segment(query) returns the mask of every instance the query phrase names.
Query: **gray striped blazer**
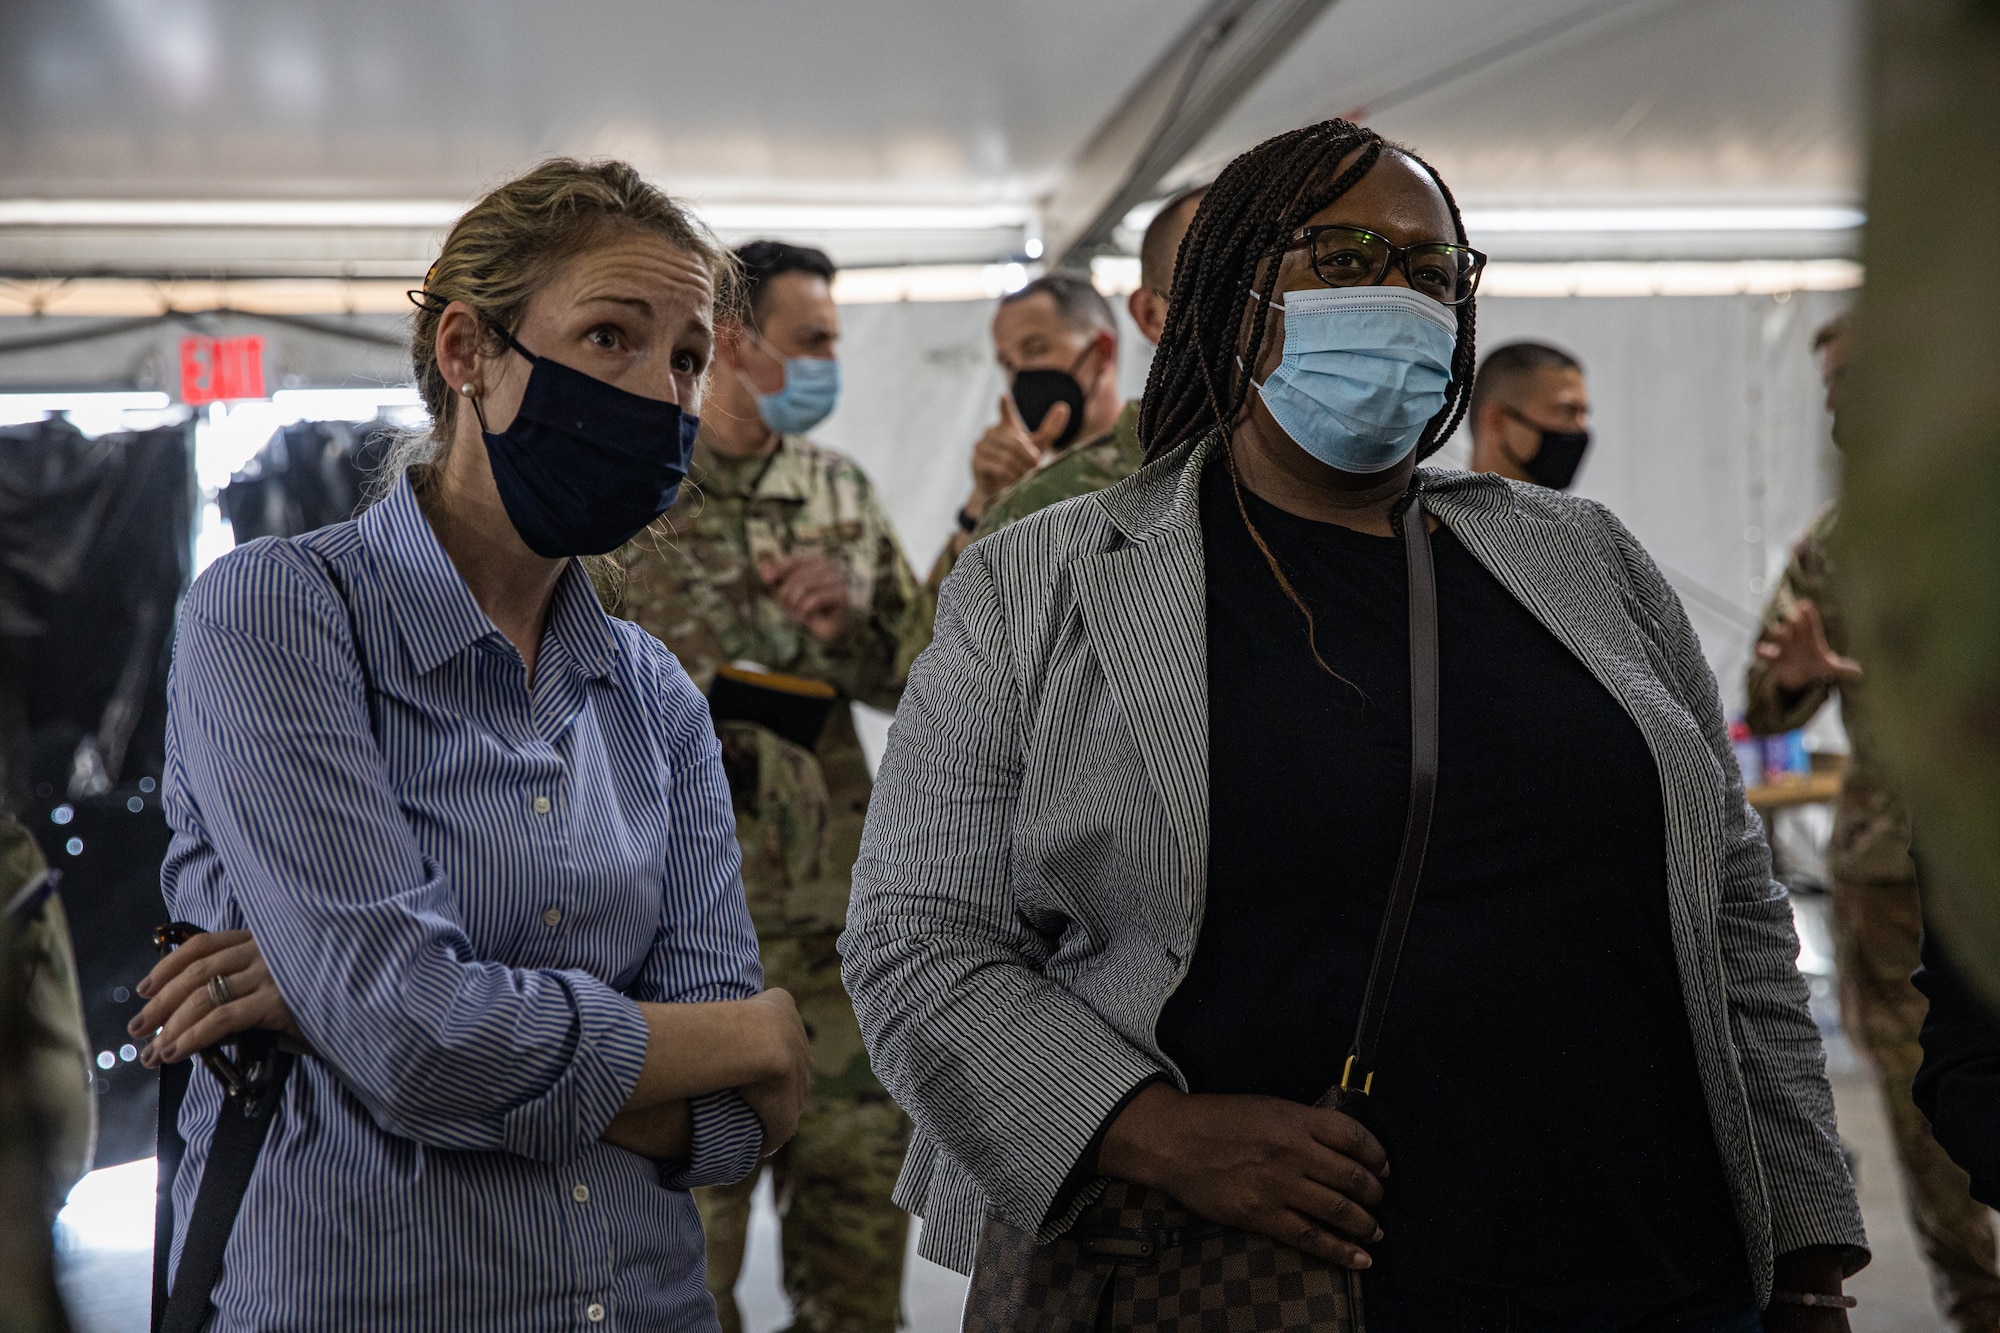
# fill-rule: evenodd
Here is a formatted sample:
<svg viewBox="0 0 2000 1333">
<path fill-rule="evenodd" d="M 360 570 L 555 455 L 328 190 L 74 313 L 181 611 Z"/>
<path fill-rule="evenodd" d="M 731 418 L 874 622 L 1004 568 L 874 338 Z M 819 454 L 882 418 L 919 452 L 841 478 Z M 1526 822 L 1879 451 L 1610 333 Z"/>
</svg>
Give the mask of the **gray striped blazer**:
<svg viewBox="0 0 2000 1333">
<path fill-rule="evenodd" d="M 876 1072 L 917 1126 L 896 1199 L 924 1219 L 923 1253 L 968 1272 L 985 1211 L 1049 1238 L 1067 1228 L 1095 1190 L 1056 1204 L 1063 1185 L 1107 1116 L 1141 1080 L 1181 1075 L 1155 1044 L 1155 1020 L 1189 965 L 1203 913 L 1209 841 L 1205 580 L 1197 482 L 1210 445 L 1186 445 L 1108 490 L 1041 511 L 969 547 L 942 592 L 934 642 L 911 672 L 874 791 L 842 944 L 845 973 Z M 1630 533 L 1600 504 L 1489 476 L 1422 471 L 1429 509 L 1624 705 L 1652 748 L 1664 791 L 1673 941 L 1707 1105 L 1760 1291 L 1767 1293 L 1772 1256 L 1811 1244 L 1866 1245 L 1852 1182 L 1840 1153 L 1820 1040 L 1809 1012 L 1787 900 L 1773 879 L 1761 824 L 1746 803 L 1710 672 L 1680 602 Z"/>
</svg>

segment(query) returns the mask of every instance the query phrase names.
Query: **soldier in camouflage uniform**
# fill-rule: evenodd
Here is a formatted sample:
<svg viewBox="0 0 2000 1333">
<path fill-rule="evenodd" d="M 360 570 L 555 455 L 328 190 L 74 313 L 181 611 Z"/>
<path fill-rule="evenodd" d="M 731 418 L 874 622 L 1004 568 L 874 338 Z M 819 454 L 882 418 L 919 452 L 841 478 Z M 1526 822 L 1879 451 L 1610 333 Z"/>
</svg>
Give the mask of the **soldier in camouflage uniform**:
<svg viewBox="0 0 2000 1333">
<path fill-rule="evenodd" d="M 1061 501 L 1101 490 L 1133 474 L 1144 464 L 1144 451 L 1137 437 L 1138 401 L 1126 401 L 1109 427 L 1063 449 L 1049 449 L 1049 420 L 1038 431 L 1026 435 L 1003 399 L 1003 420 L 975 447 L 975 488 L 960 516 L 961 530 L 941 553 L 926 584 L 933 596 L 966 545 L 1020 518 Z M 1177 252 L 1207 187 L 1179 192 L 1163 206 L 1148 225 L 1141 244 L 1141 282 L 1128 298 L 1128 310 L 1142 336 L 1156 347 L 1164 329 Z M 1030 285 L 1004 303 L 993 327 L 996 345 L 1001 348 L 1003 368 L 1011 370 L 1040 364 L 1034 356 L 1057 365 L 1076 348 L 1044 333 L 1042 345 L 1028 344 L 1018 351 L 1008 345 L 1028 342 L 1022 333 L 1002 325 L 1008 309 L 1036 296 L 1038 288 Z M 1070 322 L 1077 338 L 1104 336 L 1089 316 Z M 1103 413 L 1093 394 L 1086 398 L 1086 412 Z M 1062 314 L 1062 304 L 1051 291 L 1052 311 Z M 1115 340 L 1111 345 L 1111 364 L 1115 364 Z"/>
<path fill-rule="evenodd" d="M 997 359 L 1010 386 L 998 402 L 998 419 L 975 444 L 972 457 L 973 489 L 958 515 L 959 526 L 941 552 L 926 583 L 933 596 L 1000 496 L 1018 483 L 1110 438 L 1124 406 L 1117 386 L 1118 334 L 1111 307 L 1085 276 L 1053 272 L 1002 298 L 991 325 Z M 1047 388 L 1053 383 L 1062 387 L 1050 403 Z M 1035 403 L 1046 409 L 1030 424 Z M 1039 392 L 1032 396 L 1025 387 L 1033 383 Z"/>
<path fill-rule="evenodd" d="M 773 1157 L 784 1285 L 794 1308 L 794 1329 L 820 1333 L 883 1333 L 897 1326 L 908 1218 L 889 1198 L 908 1142 L 909 1123 L 871 1073 L 835 953 L 872 783 L 848 705 L 855 701 L 893 710 L 911 660 L 928 640 L 930 610 L 866 477 L 853 462 L 792 432 L 831 409 L 831 393 L 799 395 L 786 386 L 815 382 L 790 362 L 831 357 L 838 319 L 827 289 L 833 266 L 818 252 L 760 242 L 741 250 L 751 290 L 749 322 L 723 329 L 689 484 L 675 508 L 617 555 L 600 582 L 608 606 L 664 641 L 705 692 L 718 666 L 742 660 L 830 685 L 838 692 L 822 733 L 810 750 L 749 721 L 718 724 L 735 807 L 745 886 L 768 984 L 792 992 L 813 1044 L 816 1083 L 795 1137 Z M 696 1191 L 708 1239 L 708 1279 L 725 1333 L 739 1333 L 741 1318 L 732 1294 L 743 1258 L 754 1176 L 737 1186 Z"/>
<path fill-rule="evenodd" d="M 1844 1027 L 1876 1065 L 1915 1231 L 1931 1266 L 1940 1306 L 1962 1333 L 2000 1331 L 2000 1277 L 1995 1270 L 1995 1235 L 1988 1211 L 1970 1197 L 1968 1176 L 1945 1155 L 1912 1100 L 1912 1082 L 1922 1057 L 1918 1036 L 1928 1004 L 1909 978 L 1918 965 L 1922 918 L 1908 816 L 1881 761 L 1862 667 L 1846 655 L 1851 630 L 1831 548 L 1838 509 L 1830 506 L 1800 540 L 1762 616 L 1762 633 L 1747 679 L 1747 722 L 1756 734 L 1777 734 L 1805 725 L 1837 688 L 1852 755 L 1838 801 L 1828 858 Z M 1818 336 L 1830 407 L 1836 410 L 1850 342 L 1844 324 L 1837 321 Z"/>
<path fill-rule="evenodd" d="M 1140 403 L 1133 401 L 1126 403 L 1111 431 L 1091 441 L 1077 446 L 1022 479 L 988 506 L 972 539 L 977 540 L 1015 520 L 1061 501 L 1101 490 L 1135 473 L 1144 464 L 1144 452 L 1136 434 Z"/>
</svg>

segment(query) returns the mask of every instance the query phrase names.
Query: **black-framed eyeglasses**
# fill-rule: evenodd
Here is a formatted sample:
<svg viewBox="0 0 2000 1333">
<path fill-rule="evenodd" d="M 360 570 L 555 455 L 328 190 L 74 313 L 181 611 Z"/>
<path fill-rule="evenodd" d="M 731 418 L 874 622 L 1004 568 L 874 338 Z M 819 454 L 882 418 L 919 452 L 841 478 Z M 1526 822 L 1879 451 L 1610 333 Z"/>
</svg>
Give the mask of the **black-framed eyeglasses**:
<svg viewBox="0 0 2000 1333">
<path fill-rule="evenodd" d="M 1412 288 L 1448 306 L 1464 303 L 1474 295 L 1487 260 L 1485 253 L 1457 244 L 1431 242 L 1402 247 L 1367 229 L 1341 225 L 1303 227 L 1279 253 L 1308 247 L 1314 274 L 1330 287 L 1380 285 L 1393 265 L 1399 267 Z"/>
</svg>

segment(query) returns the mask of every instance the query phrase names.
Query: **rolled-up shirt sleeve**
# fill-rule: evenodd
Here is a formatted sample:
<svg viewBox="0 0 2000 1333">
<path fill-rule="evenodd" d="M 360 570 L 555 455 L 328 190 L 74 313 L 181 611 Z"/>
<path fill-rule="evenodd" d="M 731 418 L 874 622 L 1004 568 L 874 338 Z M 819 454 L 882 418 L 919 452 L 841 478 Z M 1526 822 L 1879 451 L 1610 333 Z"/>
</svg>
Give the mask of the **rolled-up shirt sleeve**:
<svg viewBox="0 0 2000 1333">
<path fill-rule="evenodd" d="M 718 743 L 705 703 L 677 668 L 661 672 L 669 697 L 664 714 L 676 719 L 667 742 L 674 779 L 671 817 L 680 834 L 667 856 L 662 921 L 633 994 L 640 1001 L 694 1003 L 747 999 L 764 989 L 757 943 L 742 887 L 732 805 Z M 762 1121 L 734 1089 L 691 1098 L 692 1141 L 688 1161 L 662 1165 L 661 1184 L 677 1189 L 733 1183 L 749 1175 L 758 1163 L 763 1143 Z M 666 661 L 672 658 L 663 647 L 653 644 Z"/>
<path fill-rule="evenodd" d="M 235 903 L 306 1037 L 383 1129 L 433 1147 L 499 1151 L 547 1161 L 565 1160 L 595 1141 L 628 1099 L 646 1056 L 647 1026 L 634 1001 L 583 970 L 519 968 L 477 958 L 456 912 L 450 879 L 419 850 L 371 728 L 368 692 L 343 608 L 328 583 L 299 556 L 278 548 L 242 553 L 195 583 L 183 605 L 170 684 L 170 758 L 184 773 L 186 808 L 216 852 Z"/>
<path fill-rule="evenodd" d="M 733 1089 L 691 1099 L 692 1132 L 690 1155 L 686 1163 L 662 1165 L 660 1180 L 668 1188 L 685 1190 L 697 1187 L 734 1184 L 751 1174 L 760 1159 L 763 1143 L 762 1124 L 756 1114 Z"/>
</svg>

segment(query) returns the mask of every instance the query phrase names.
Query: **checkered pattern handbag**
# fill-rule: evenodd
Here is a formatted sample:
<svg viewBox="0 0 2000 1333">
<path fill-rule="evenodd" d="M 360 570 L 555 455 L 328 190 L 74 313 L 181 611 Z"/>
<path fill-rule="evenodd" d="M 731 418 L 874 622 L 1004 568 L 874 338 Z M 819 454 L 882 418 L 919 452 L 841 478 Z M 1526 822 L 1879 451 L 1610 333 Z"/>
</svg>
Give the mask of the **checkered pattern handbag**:
<svg viewBox="0 0 2000 1333">
<path fill-rule="evenodd" d="M 981 1238 L 963 1325 L 965 1333 L 1264 1333 L 1361 1333 L 1359 1276 L 1259 1234 L 1205 1223 L 1160 1192 L 1114 1180 L 1071 1230 L 1050 1245 L 1035 1246 L 1032 1236 L 990 1217 Z"/>
<path fill-rule="evenodd" d="M 1365 1333 L 1360 1275 L 1259 1234 L 1207 1222 L 1159 1191 L 1113 1179 L 1067 1233 L 1045 1246 L 1032 1236 L 990 1214 L 980 1239 L 963 1324 L 964 1333 Z M 1435 583 L 1426 521 L 1418 494 L 1412 492 L 1400 518 L 1408 564 L 1411 656 L 1412 778 L 1405 834 L 1368 977 L 1357 1032 L 1339 1082 L 1319 1103 L 1359 1117 L 1371 1089 L 1379 1038 L 1420 876 L 1435 797 L 1438 747 L 1438 666 Z"/>
</svg>

